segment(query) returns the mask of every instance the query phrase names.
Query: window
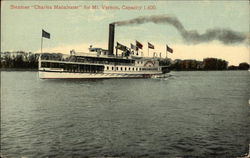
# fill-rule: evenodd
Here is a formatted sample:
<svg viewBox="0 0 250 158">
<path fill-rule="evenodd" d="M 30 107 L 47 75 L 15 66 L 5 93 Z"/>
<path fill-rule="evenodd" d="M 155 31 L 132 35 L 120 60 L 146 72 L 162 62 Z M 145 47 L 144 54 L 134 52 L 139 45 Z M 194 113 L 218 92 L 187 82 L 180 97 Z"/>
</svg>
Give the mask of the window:
<svg viewBox="0 0 250 158">
<path fill-rule="evenodd" d="M 116 67 L 116 70 L 118 70 L 118 67 Z"/>
<path fill-rule="evenodd" d="M 121 66 L 120 70 L 122 71 L 123 70 Z"/>
<path fill-rule="evenodd" d="M 127 70 L 126 66 L 125 68 L 125 72 Z"/>
<path fill-rule="evenodd" d="M 114 67 L 112 67 L 112 70 L 114 70 Z"/>
<path fill-rule="evenodd" d="M 134 72 L 134 67 L 132 69 Z"/>
<path fill-rule="evenodd" d="M 107 70 L 109 70 L 109 66 L 107 66 Z"/>
<path fill-rule="evenodd" d="M 130 66 L 129 69 L 130 71 Z"/>
</svg>

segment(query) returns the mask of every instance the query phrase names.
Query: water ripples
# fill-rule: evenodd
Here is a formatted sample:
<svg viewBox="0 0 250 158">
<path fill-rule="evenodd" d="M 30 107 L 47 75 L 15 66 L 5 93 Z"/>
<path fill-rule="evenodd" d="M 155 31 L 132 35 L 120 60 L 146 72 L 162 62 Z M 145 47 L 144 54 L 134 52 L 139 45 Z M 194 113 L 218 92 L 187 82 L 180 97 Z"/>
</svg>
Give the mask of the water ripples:
<svg viewBox="0 0 250 158">
<path fill-rule="evenodd" d="M 158 158 L 167 157 L 216 157 L 221 158 L 241 156 L 248 151 L 250 125 L 248 104 L 249 94 L 249 74 L 244 72 L 173 72 L 171 77 L 158 79 L 96 80 L 38 80 L 35 72 L 2 72 L 2 89 L 3 93 L 1 103 L 2 122 L 1 127 L 1 155 L 11 157 L 101 157 L 106 156 L 129 157 L 154 157 Z"/>
</svg>

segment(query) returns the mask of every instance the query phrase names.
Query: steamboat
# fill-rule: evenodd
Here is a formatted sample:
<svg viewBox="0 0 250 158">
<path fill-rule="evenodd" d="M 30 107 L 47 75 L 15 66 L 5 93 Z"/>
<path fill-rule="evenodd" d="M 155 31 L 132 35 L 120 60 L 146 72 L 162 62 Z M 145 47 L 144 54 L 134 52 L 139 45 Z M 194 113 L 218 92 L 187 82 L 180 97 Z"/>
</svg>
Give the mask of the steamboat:
<svg viewBox="0 0 250 158">
<path fill-rule="evenodd" d="M 114 46 L 115 24 L 109 24 L 109 35 L 108 50 L 100 48 L 89 47 L 89 53 L 82 53 L 79 55 L 74 50 L 70 51 L 70 56 L 66 56 L 59 53 L 55 54 L 47 53 L 42 53 L 39 58 L 39 78 L 44 79 L 54 79 L 67 78 L 71 79 L 75 78 L 84 79 L 112 78 L 141 78 L 160 77 L 164 75 L 169 72 L 169 65 L 162 65 L 161 62 L 162 58 L 154 56 L 152 57 L 143 57 L 142 52 L 138 52 L 138 48 L 133 49 L 129 49 L 125 46 L 118 43 L 115 48 L 116 52 L 114 55 Z M 117 53 L 118 49 L 122 52 L 119 54 Z"/>
</svg>

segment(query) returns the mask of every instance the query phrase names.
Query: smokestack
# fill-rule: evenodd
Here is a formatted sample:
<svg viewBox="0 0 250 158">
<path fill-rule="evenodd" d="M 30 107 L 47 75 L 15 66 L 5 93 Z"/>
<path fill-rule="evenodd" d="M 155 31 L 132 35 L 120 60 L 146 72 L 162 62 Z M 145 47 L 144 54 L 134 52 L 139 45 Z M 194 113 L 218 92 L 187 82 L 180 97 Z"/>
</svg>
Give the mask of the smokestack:
<svg viewBox="0 0 250 158">
<path fill-rule="evenodd" d="M 113 23 L 109 24 L 109 38 L 108 49 L 109 55 L 114 55 L 114 41 L 115 29 L 115 25 L 116 24 Z"/>
</svg>

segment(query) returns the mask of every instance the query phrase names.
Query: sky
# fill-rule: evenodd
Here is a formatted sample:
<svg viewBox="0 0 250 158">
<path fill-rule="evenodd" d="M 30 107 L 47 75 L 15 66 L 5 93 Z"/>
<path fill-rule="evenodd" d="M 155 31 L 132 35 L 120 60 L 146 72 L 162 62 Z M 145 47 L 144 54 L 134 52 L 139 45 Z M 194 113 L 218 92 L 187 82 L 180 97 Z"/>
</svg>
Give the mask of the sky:
<svg viewBox="0 0 250 158">
<path fill-rule="evenodd" d="M 176 17 L 186 30 L 193 32 L 197 31 L 198 34 L 203 34 L 208 30 L 221 28 L 234 31 L 248 37 L 246 41 L 226 44 L 217 39 L 208 41 L 198 42 L 190 42 L 188 38 L 186 41 L 176 27 L 167 23 L 154 23 L 150 22 L 137 25 L 121 26 L 116 26 L 115 41 L 128 46 L 136 40 L 140 41 L 143 45 L 144 56 L 152 56 L 153 52 L 160 52 L 166 56 L 166 44 L 174 50 L 174 53 L 168 53 L 167 56 L 173 59 L 192 59 L 201 60 L 208 57 L 220 58 L 229 61 L 229 64 L 237 65 L 242 62 L 246 62 L 250 63 L 249 40 L 249 13 L 250 6 L 248 0 L 234 1 L 209 1 L 205 0 L 197 1 L 106 1 L 1 1 L 1 51 L 14 51 L 41 52 L 41 35 L 42 29 L 50 33 L 51 37 L 50 39 L 43 38 L 43 52 L 59 52 L 69 54 L 69 51 L 73 49 L 77 52 L 87 52 L 90 45 L 107 49 L 108 45 L 108 27 L 109 23 L 141 17 L 164 16 Z M 150 49 L 148 54 L 147 41 L 155 45 L 155 49 Z M 74 5 L 75 9 L 57 9 L 55 6 L 65 7 Z M 93 6 L 99 7 L 94 10 Z"/>
</svg>

